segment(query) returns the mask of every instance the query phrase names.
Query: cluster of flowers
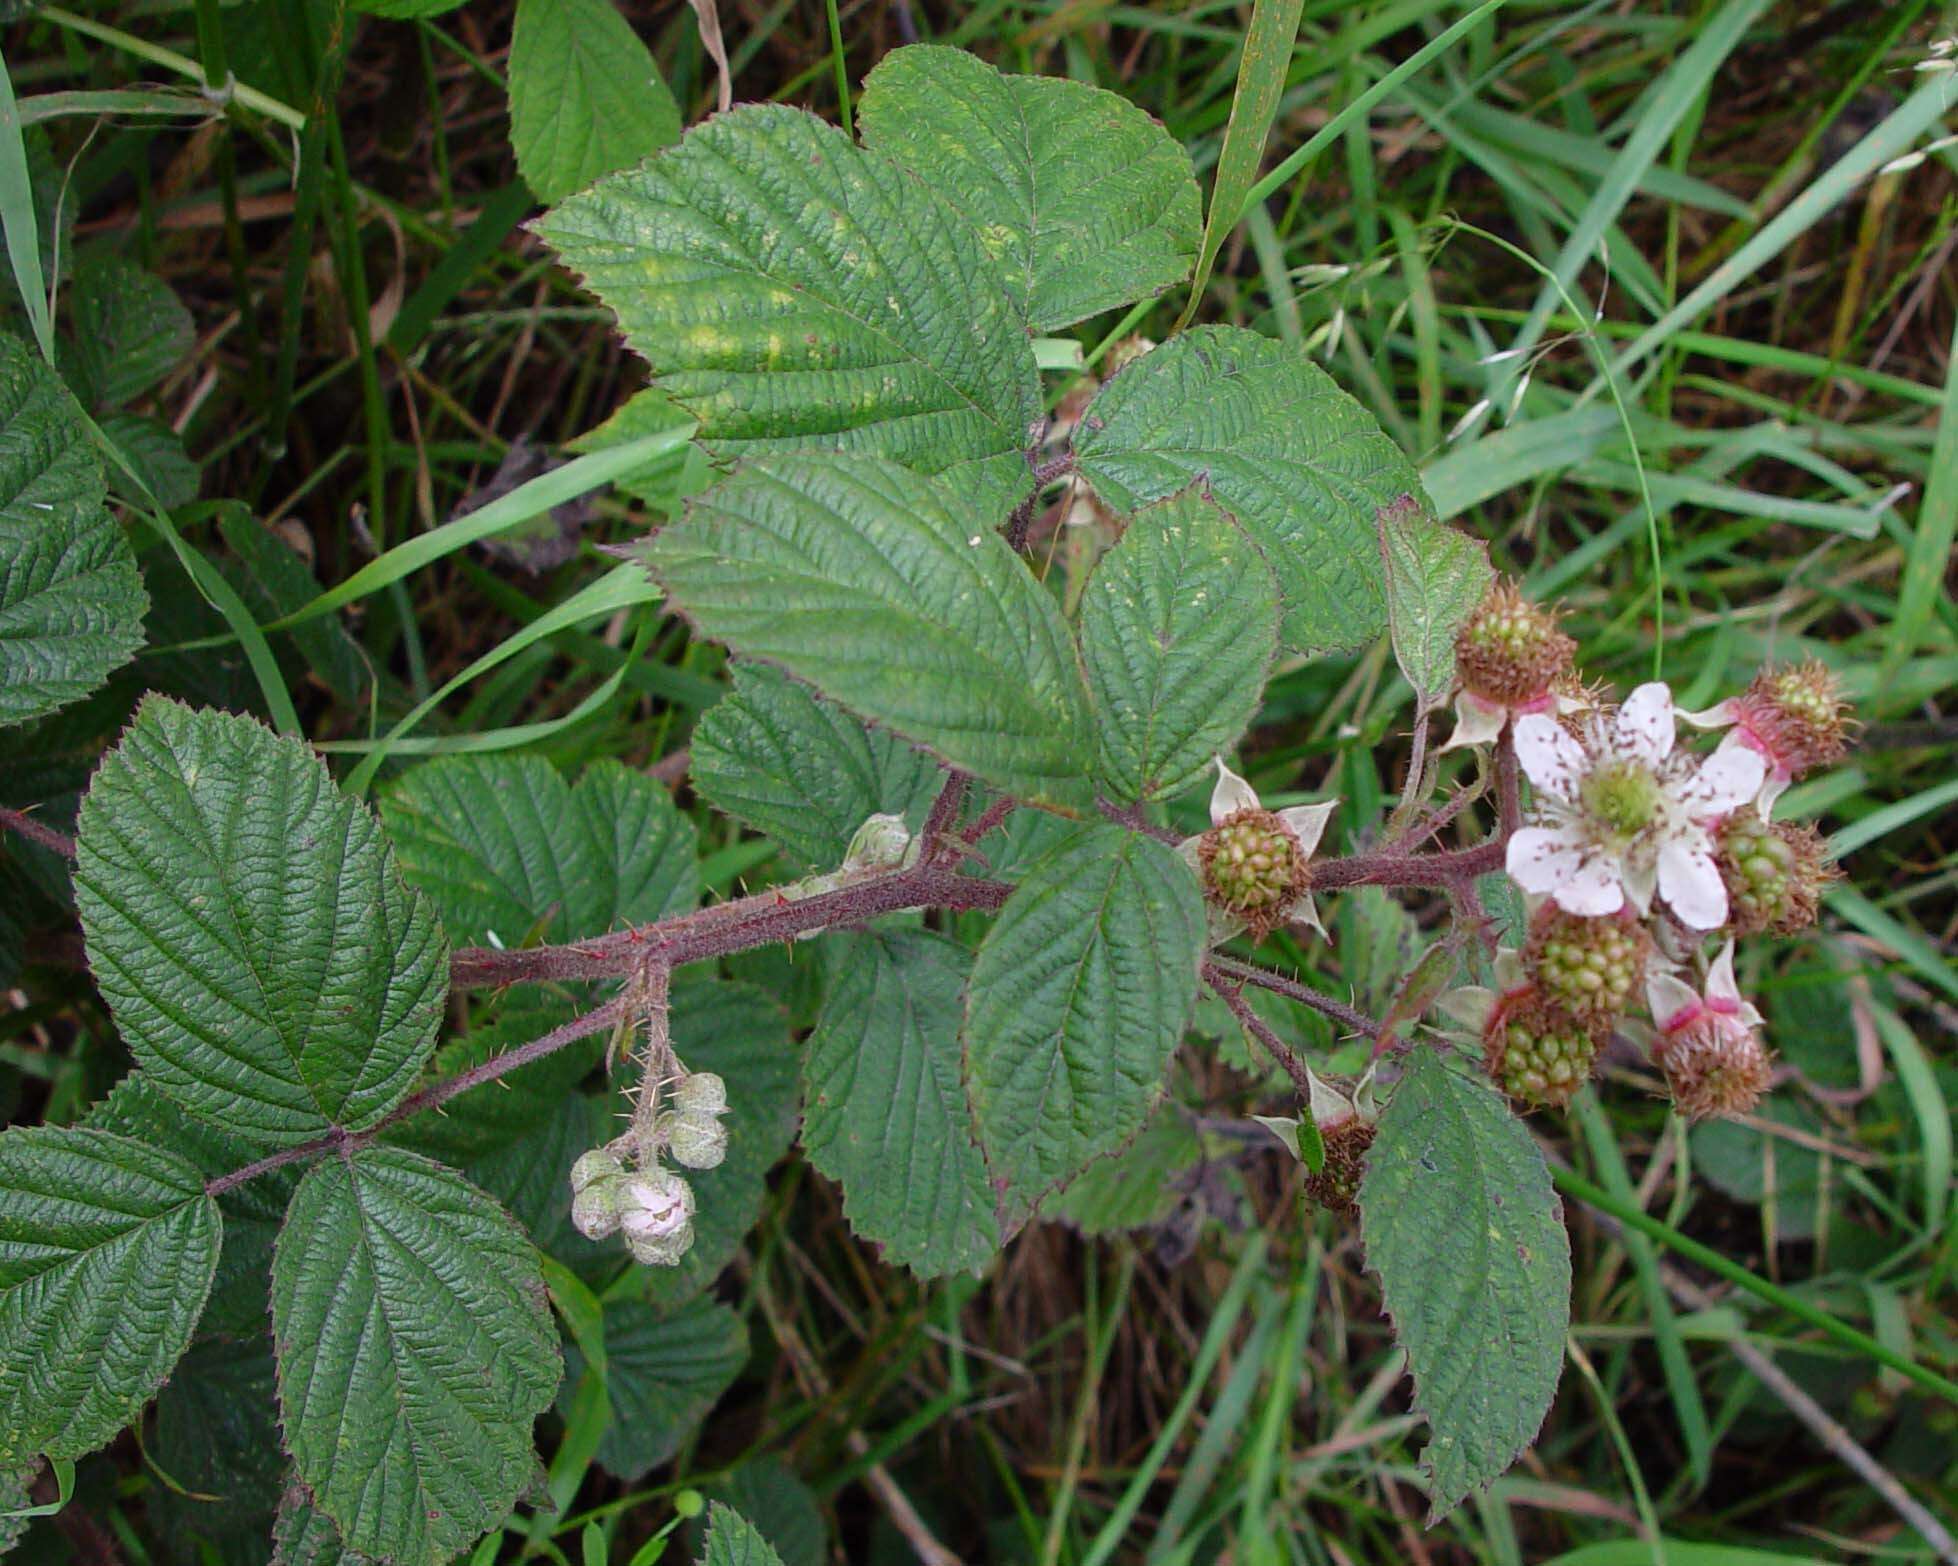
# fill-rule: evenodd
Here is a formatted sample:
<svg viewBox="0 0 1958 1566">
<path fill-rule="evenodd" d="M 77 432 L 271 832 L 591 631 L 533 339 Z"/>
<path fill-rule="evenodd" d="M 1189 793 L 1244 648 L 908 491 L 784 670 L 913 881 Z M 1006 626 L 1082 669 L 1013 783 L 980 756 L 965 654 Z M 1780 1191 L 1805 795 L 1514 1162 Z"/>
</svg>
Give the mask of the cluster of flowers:
<svg viewBox="0 0 1958 1566">
<path fill-rule="evenodd" d="M 662 1154 L 688 1169 L 705 1170 L 717 1167 L 725 1158 L 729 1133 L 720 1118 L 728 1108 L 724 1080 L 714 1073 L 690 1073 L 672 1085 L 669 1107 L 654 1116 L 648 1135 L 629 1133 L 607 1146 L 586 1152 L 571 1170 L 573 1224 L 586 1237 L 596 1241 L 621 1232 L 634 1259 L 646 1265 L 677 1265 L 693 1244 L 694 1192 L 684 1177 L 662 1164 Z"/>
<path fill-rule="evenodd" d="M 1820 835 L 1809 825 L 1772 821 L 1774 803 L 1794 778 L 1842 757 L 1847 713 L 1831 675 L 1818 663 L 1763 670 L 1740 695 L 1699 713 L 1680 710 L 1661 681 L 1640 685 L 1616 709 L 1581 685 L 1572 671 L 1573 646 L 1550 614 L 1501 583 L 1465 625 L 1458 640 L 1457 745 L 1487 744 L 1507 732 L 1533 792 L 1533 817 L 1507 841 L 1505 868 L 1534 905 L 1527 942 L 1498 958 L 1496 990 L 1468 988 L 1444 997 L 1444 1011 L 1477 1033 L 1492 1078 L 1526 1104 L 1562 1105 L 1589 1076 L 1599 1048 L 1616 1032 L 1646 1044 L 1680 1111 L 1690 1118 L 1744 1115 L 1766 1090 L 1771 1072 L 1759 1014 L 1740 994 L 1734 972 L 1734 938 L 1763 931 L 1791 933 L 1815 922 L 1820 890 L 1832 874 Z M 1680 744 L 1680 723 L 1727 731 L 1710 754 Z M 1651 1022 L 1625 1020 L 1642 997 Z M 1709 962 L 1707 941 L 1725 935 Z"/>
</svg>

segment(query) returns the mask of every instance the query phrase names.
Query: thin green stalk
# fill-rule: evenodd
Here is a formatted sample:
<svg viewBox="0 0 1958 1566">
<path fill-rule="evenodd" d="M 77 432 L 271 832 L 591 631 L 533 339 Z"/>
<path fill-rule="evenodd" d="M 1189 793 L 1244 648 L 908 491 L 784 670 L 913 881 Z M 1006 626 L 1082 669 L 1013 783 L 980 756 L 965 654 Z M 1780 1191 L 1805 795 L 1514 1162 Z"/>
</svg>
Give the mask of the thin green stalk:
<svg viewBox="0 0 1958 1566">
<path fill-rule="evenodd" d="M 208 93 L 214 90 L 202 66 L 179 53 L 56 6 L 46 6 L 36 13 L 38 19 L 49 21 L 189 79 Z M 296 131 L 304 131 L 308 120 L 301 112 L 244 83 L 232 83 L 229 95 L 235 102 Z"/>
<path fill-rule="evenodd" d="M 1901 1374 L 1921 1388 L 1947 1400 L 1958 1402 L 1958 1383 L 1894 1351 L 1871 1336 L 1841 1322 L 1818 1307 L 1755 1274 L 1565 1168 L 1552 1165 L 1553 1181 L 1561 1192 L 1594 1207 L 1759 1298 L 1814 1327 L 1839 1344 Z"/>
<path fill-rule="evenodd" d="M 825 0 L 825 4 L 839 109 L 839 125 L 846 136 L 853 136 L 852 110 L 845 49 L 843 42 L 837 0 Z"/>
</svg>

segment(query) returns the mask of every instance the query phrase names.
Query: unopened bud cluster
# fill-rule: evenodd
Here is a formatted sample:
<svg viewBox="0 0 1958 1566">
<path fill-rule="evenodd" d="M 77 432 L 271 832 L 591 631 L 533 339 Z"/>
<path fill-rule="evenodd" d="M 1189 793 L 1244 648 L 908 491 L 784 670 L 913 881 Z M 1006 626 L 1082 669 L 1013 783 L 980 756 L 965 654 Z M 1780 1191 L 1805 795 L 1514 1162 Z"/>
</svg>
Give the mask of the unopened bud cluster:
<svg viewBox="0 0 1958 1566">
<path fill-rule="evenodd" d="M 667 1108 L 651 1117 L 651 1135 L 627 1134 L 607 1146 L 587 1152 L 575 1162 L 571 1174 L 573 1224 L 587 1239 L 598 1240 L 620 1233 L 634 1259 L 646 1265 L 676 1265 L 693 1245 L 695 1196 L 685 1177 L 664 1166 L 664 1157 L 688 1169 L 710 1170 L 724 1161 L 728 1134 L 720 1118 L 727 1109 L 725 1083 L 714 1073 L 695 1073 L 684 1076 L 672 1089 Z"/>
</svg>

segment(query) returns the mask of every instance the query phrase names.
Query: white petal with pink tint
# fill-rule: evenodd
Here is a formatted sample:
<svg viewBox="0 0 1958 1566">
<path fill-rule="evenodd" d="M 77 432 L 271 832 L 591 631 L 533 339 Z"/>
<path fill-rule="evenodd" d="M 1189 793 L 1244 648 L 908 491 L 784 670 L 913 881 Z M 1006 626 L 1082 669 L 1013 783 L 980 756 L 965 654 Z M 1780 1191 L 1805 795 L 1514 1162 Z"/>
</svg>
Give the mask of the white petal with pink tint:
<svg viewBox="0 0 1958 1566">
<path fill-rule="evenodd" d="M 1514 740 L 1518 760 L 1532 785 L 1541 792 L 1559 800 L 1569 801 L 1575 799 L 1578 786 L 1589 765 L 1584 747 L 1552 718 L 1542 714 L 1530 714 L 1517 719 L 1514 730 Z"/>
<path fill-rule="evenodd" d="M 1290 807 L 1278 812 L 1279 820 L 1294 833 L 1305 855 L 1309 857 L 1315 852 L 1323 836 L 1326 825 L 1338 808 L 1338 800 L 1318 804 Z"/>
<path fill-rule="evenodd" d="M 1656 864 L 1642 860 L 1627 860 L 1619 865 L 1618 872 L 1627 896 L 1642 916 L 1649 915 L 1658 880 Z"/>
<path fill-rule="evenodd" d="M 1757 795 L 1766 776 L 1766 763 L 1760 753 L 1745 745 L 1724 741 L 1679 789 L 1678 800 L 1695 818 L 1724 815 L 1747 803 Z"/>
<path fill-rule="evenodd" d="M 1219 775 L 1211 798 L 1209 810 L 1212 823 L 1216 824 L 1241 810 L 1259 808 L 1260 802 L 1256 793 L 1245 779 L 1231 771 L 1219 755 L 1215 760 Z"/>
<path fill-rule="evenodd" d="M 1662 1031 L 1668 1031 L 1700 1010 L 1700 996 L 1688 984 L 1671 974 L 1659 970 L 1648 974 L 1646 982 L 1647 1003 L 1653 1020 Z"/>
<path fill-rule="evenodd" d="M 1454 704 L 1456 726 L 1448 741 L 1441 748 L 1440 753 L 1477 745 L 1492 743 L 1498 738 L 1509 715 L 1508 710 L 1500 705 L 1485 703 L 1464 691 L 1457 694 Z"/>
<path fill-rule="evenodd" d="M 1626 890 L 1619 878 L 1617 867 L 1603 860 L 1593 859 L 1584 862 L 1574 874 L 1563 881 L 1552 894 L 1556 904 L 1567 912 L 1584 917 L 1600 917 L 1618 912 L 1624 905 Z"/>
<path fill-rule="evenodd" d="M 1666 683 L 1654 681 L 1641 685 L 1632 692 L 1618 712 L 1614 727 L 1614 747 L 1619 755 L 1656 767 L 1670 755 L 1675 745 L 1676 730 L 1671 692 Z"/>
<path fill-rule="evenodd" d="M 1560 828 L 1528 827 L 1517 830 L 1511 837 L 1506 848 L 1506 871 L 1525 892 L 1551 894 L 1581 867 L 1582 856 L 1577 842 Z"/>
<path fill-rule="evenodd" d="M 1725 1009 L 1737 1010 L 1742 1001 L 1734 966 L 1735 943 L 1731 936 L 1724 944 L 1709 967 L 1705 992 L 1709 1000 L 1720 1003 Z"/>
<path fill-rule="evenodd" d="M 1661 847 L 1658 860 L 1659 891 L 1677 918 L 1690 928 L 1702 930 L 1716 929 L 1727 921 L 1728 899 L 1724 883 L 1702 833 L 1698 838 L 1673 838 Z"/>
<path fill-rule="evenodd" d="M 1698 728 L 1709 729 L 1726 727 L 1737 721 L 1738 714 L 1734 702 L 1730 698 L 1705 709 L 1691 710 L 1675 708 L 1676 718 Z"/>
</svg>

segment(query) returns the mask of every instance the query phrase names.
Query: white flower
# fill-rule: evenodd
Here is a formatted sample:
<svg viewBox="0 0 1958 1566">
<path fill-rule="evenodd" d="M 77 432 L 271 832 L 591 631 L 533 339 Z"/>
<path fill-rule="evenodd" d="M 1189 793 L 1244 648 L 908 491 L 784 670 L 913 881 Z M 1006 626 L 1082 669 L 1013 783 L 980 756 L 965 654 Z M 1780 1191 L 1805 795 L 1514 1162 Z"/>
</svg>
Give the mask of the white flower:
<svg viewBox="0 0 1958 1566">
<path fill-rule="evenodd" d="M 1248 924 L 1264 934 L 1281 922 L 1301 922 L 1326 936 L 1311 893 L 1305 889 L 1307 866 L 1339 804 L 1334 801 L 1267 812 L 1249 782 L 1230 770 L 1219 755 L 1216 759 L 1218 775 L 1209 806 L 1212 831 L 1184 841 L 1178 848 L 1204 884 L 1211 911 L 1213 944 L 1227 939 Z M 1241 845 L 1224 842 L 1218 832 L 1225 827 L 1240 831 L 1263 856 L 1242 860 L 1232 857 Z M 1283 846 L 1284 853 L 1271 853 L 1272 843 Z"/>
<path fill-rule="evenodd" d="M 1655 891 L 1689 929 L 1714 929 L 1727 921 L 1729 899 L 1714 858 L 1709 827 L 1756 796 L 1763 780 L 1764 760 L 1749 748 L 1722 749 L 1704 760 L 1675 750 L 1676 716 L 1670 691 L 1662 681 L 1638 686 L 1612 720 L 1592 719 L 1581 742 L 1548 716 L 1533 713 L 1517 720 L 1514 737 L 1518 759 L 1537 793 L 1535 824 L 1515 832 L 1507 846 L 1507 872 L 1529 893 L 1549 895 L 1568 912 L 1585 916 L 1612 915 L 1629 899 L 1642 915 L 1649 914 Z"/>
</svg>

